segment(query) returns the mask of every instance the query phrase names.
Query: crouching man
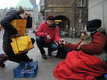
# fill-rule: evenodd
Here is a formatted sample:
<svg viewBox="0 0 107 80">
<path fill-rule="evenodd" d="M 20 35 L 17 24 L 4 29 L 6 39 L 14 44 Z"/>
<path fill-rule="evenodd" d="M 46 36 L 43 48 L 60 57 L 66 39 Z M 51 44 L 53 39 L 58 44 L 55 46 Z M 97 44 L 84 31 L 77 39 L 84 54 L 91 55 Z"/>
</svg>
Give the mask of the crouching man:
<svg viewBox="0 0 107 80">
<path fill-rule="evenodd" d="M 51 52 L 57 50 L 58 49 L 58 45 L 56 44 L 60 39 L 59 30 L 57 25 L 56 27 L 55 21 L 55 17 L 53 16 L 48 16 L 46 21 L 40 24 L 40 25 L 37 30 L 35 34 L 36 38 L 36 42 L 41 54 L 43 59 L 47 59 L 47 57 L 45 53 L 45 51 L 43 47 L 47 47 L 48 49 L 48 56 L 51 56 Z"/>
</svg>

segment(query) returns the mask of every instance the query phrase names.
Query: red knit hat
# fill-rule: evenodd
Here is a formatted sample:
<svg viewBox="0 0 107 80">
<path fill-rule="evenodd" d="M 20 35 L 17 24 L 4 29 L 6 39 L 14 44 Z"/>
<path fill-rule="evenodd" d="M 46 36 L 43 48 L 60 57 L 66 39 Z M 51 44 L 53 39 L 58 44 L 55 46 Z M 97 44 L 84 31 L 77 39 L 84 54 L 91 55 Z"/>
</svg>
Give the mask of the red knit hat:
<svg viewBox="0 0 107 80">
<path fill-rule="evenodd" d="M 51 20 L 55 21 L 55 17 L 53 16 L 49 16 L 48 15 L 47 20 Z"/>
</svg>

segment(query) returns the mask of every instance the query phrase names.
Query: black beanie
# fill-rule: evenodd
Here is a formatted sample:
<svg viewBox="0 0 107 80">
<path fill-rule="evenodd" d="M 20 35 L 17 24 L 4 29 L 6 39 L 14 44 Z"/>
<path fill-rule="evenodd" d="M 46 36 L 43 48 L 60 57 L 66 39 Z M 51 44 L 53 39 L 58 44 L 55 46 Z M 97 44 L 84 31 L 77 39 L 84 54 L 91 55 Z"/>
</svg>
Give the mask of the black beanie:
<svg viewBox="0 0 107 80">
<path fill-rule="evenodd" d="M 91 32 L 95 31 L 99 28 L 101 27 L 101 20 L 99 19 L 93 19 L 95 20 L 88 21 L 87 24 L 87 31 Z"/>
<path fill-rule="evenodd" d="M 55 17 L 53 16 L 49 16 L 48 15 L 47 20 L 51 20 L 55 21 Z"/>
</svg>

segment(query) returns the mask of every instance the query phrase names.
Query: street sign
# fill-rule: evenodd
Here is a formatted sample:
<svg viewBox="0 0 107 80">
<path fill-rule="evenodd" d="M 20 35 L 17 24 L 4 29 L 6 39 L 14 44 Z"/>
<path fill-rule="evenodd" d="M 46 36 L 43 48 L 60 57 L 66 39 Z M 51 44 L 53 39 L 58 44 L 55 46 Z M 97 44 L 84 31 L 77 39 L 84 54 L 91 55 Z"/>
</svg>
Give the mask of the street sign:
<svg viewBox="0 0 107 80">
<path fill-rule="evenodd" d="M 45 10 L 45 21 L 46 19 L 46 13 L 52 11 L 50 10 Z"/>
<path fill-rule="evenodd" d="M 34 20 L 37 21 L 38 21 L 38 6 L 36 5 L 35 4 L 33 10 L 34 16 Z"/>
<path fill-rule="evenodd" d="M 34 5 L 34 8 L 37 8 L 37 5 Z"/>
<path fill-rule="evenodd" d="M 36 0 L 30 0 L 30 1 L 33 6 L 33 12 L 34 16 L 33 17 L 35 21 L 38 21 L 38 5 L 36 4 Z"/>
<path fill-rule="evenodd" d="M 50 12 L 52 10 L 45 10 L 45 12 Z"/>
</svg>

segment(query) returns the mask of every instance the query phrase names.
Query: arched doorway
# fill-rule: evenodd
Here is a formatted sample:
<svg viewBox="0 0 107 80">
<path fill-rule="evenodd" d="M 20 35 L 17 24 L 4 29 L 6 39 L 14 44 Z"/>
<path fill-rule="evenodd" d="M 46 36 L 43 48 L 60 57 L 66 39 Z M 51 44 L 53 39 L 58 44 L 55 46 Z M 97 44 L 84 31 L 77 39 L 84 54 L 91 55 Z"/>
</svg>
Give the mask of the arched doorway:
<svg viewBox="0 0 107 80">
<path fill-rule="evenodd" d="M 61 16 L 56 16 L 55 18 L 55 22 L 59 28 L 60 34 L 60 36 L 69 36 L 70 24 L 69 20 L 67 20 L 69 19 L 64 16 L 60 15 Z"/>
</svg>

